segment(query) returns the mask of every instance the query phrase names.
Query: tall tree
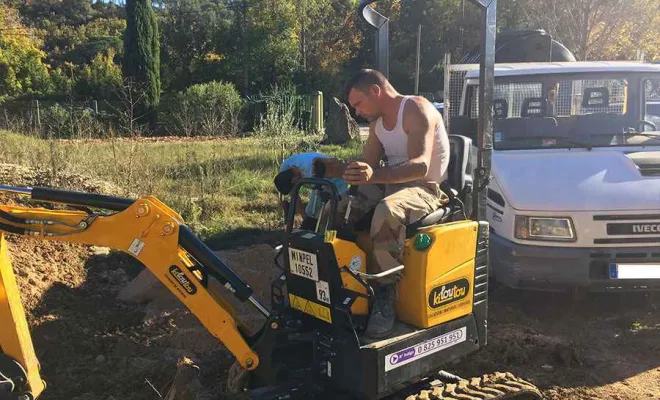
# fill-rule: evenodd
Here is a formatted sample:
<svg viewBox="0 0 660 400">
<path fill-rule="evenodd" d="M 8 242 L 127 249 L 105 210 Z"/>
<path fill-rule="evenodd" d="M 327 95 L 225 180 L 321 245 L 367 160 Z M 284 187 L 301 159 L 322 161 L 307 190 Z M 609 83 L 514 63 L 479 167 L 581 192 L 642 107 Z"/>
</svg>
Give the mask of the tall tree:
<svg viewBox="0 0 660 400">
<path fill-rule="evenodd" d="M 154 125 L 157 119 L 157 113 L 160 97 L 160 44 L 157 19 L 156 15 L 151 7 L 150 0 L 127 0 L 126 5 L 127 26 L 124 39 L 124 49 L 123 74 L 125 78 L 130 78 L 143 92 L 143 100 L 139 111 L 145 120 Z"/>
</svg>

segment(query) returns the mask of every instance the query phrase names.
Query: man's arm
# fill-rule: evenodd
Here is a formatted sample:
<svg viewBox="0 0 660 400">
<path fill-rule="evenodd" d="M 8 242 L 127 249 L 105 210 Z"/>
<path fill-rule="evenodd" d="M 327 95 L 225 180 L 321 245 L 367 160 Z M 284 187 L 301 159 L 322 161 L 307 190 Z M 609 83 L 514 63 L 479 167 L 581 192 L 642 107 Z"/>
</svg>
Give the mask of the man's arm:
<svg viewBox="0 0 660 400">
<path fill-rule="evenodd" d="M 425 104 L 424 100 L 414 98 L 407 102 L 404 109 L 403 124 L 404 131 L 408 136 L 407 144 L 408 161 L 396 166 L 390 166 L 378 169 L 364 163 L 352 163 L 344 177 L 351 184 L 376 183 L 399 183 L 413 181 L 425 177 L 429 169 L 433 147 L 434 127 L 431 110 L 427 108 L 430 104 Z"/>
<path fill-rule="evenodd" d="M 358 157 L 356 161 L 367 163 L 374 169 L 378 168 L 384 151 L 382 145 L 377 137 L 375 133 L 375 121 L 369 125 L 369 134 L 366 142 L 363 148 L 362 154 Z M 319 162 L 325 164 L 325 178 L 343 178 L 346 169 L 351 162 L 345 162 L 332 158 L 318 158 L 313 161 L 315 163 Z"/>
</svg>

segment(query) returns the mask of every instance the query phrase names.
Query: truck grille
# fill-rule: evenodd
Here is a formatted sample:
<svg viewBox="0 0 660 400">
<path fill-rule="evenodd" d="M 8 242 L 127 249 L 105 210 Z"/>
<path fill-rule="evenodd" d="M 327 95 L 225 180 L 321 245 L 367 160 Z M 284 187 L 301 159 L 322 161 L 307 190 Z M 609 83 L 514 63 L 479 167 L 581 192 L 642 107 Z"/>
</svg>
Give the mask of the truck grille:
<svg viewBox="0 0 660 400">
<path fill-rule="evenodd" d="M 628 215 L 622 214 L 620 215 L 597 215 L 593 217 L 594 221 L 604 221 L 607 238 L 594 238 L 594 244 L 660 244 L 660 214 L 644 214 Z"/>
</svg>

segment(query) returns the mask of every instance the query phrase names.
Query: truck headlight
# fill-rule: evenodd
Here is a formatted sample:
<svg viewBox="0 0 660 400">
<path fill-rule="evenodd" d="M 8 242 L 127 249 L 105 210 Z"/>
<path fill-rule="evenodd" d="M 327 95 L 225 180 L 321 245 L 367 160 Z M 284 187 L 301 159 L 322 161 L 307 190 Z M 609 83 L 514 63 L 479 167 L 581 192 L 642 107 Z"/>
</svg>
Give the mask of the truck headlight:
<svg viewBox="0 0 660 400">
<path fill-rule="evenodd" d="M 518 239 L 529 240 L 552 241 L 575 241 L 576 237 L 571 218 L 534 217 L 524 216 L 516 216 L 515 221 L 515 237 Z"/>
</svg>

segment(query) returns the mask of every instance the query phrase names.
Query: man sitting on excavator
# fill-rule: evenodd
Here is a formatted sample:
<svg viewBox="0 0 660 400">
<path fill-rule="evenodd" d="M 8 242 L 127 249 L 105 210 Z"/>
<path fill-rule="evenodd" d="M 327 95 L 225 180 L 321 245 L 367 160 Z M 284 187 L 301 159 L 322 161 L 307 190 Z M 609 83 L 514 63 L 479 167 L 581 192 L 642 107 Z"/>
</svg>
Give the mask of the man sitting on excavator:
<svg viewBox="0 0 660 400">
<path fill-rule="evenodd" d="M 449 158 L 449 140 L 441 115 L 429 101 L 422 97 L 414 96 L 404 96 L 397 92 L 385 76 L 376 70 L 362 69 L 347 83 L 346 90 L 349 104 L 356 110 L 356 114 L 369 120 L 369 135 L 363 150 L 361 160 L 348 163 L 342 176 L 350 185 L 357 185 L 358 190 L 351 203 L 350 220 L 355 222 L 375 208 L 370 230 L 373 250 L 368 263 L 371 273 L 379 273 L 402 265 L 406 226 L 415 222 L 448 202 L 448 197 L 439 187 L 447 179 Z M 366 332 L 369 337 L 380 338 L 387 336 L 393 329 L 395 321 L 394 305 L 396 294 L 396 284 L 402 274 L 397 272 L 375 281 L 375 302 Z M 348 196 L 342 196 L 339 206 L 341 217 L 348 203 Z M 384 155 L 388 159 L 382 168 L 379 164 Z"/>
</svg>

